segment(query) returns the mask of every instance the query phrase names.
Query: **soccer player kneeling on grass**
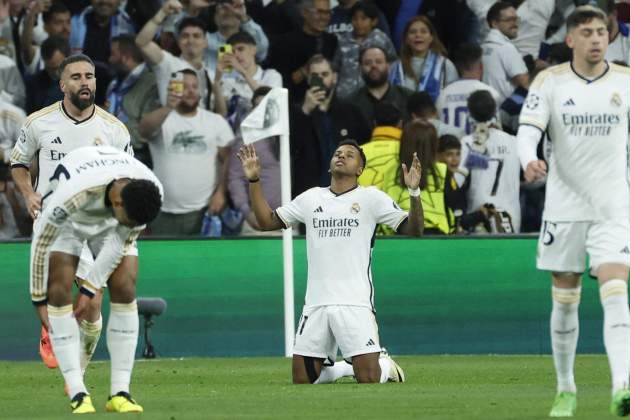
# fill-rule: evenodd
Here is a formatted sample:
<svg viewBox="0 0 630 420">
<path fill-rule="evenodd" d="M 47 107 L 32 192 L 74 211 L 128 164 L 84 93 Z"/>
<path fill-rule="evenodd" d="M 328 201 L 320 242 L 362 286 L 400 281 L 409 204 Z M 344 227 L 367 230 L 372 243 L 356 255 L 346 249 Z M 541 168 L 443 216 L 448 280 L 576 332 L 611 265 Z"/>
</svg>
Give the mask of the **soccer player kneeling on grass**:
<svg viewBox="0 0 630 420">
<path fill-rule="evenodd" d="M 86 315 L 90 300 L 107 282 L 111 303 L 107 332 L 107 345 L 111 360 L 111 395 L 106 405 L 106 411 L 125 412 L 142 412 L 143 408 L 130 397 L 129 388 L 138 336 L 138 316 L 135 295 L 135 280 L 138 267 L 137 257 L 127 253 L 145 224 L 153 220 L 158 213 L 162 203 L 162 185 L 147 167 L 123 151 L 108 146 L 77 148 L 60 161 L 54 173 L 47 193 L 43 195 L 44 211 L 35 222 L 30 276 L 32 297 L 47 300 L 52 345 L 67 386 L 73 413 L 90 413 L 95 411 L 83 380 L 80 359 L 79 323 Z M 85 240 L 96 258 L 94 265 L 80 288 L 80 294 L 73 314 L 72 289 L 77 265 Z M 55 254 L 54 264 L 49 264 L 51 254 Z"/>
<path fill-rule="evenodd" d="M 552 272 L 552 308 L 550 324 L 552 349 L 557 378 L 557 394 L 550 413 L 551 417 L 572 417 L 577 407 L 574 362 L 579 330 L 578 313 L 581 291 L 580 281 L 589 255 L 590 271 L 598 280 L 600 298 L 604 314 L 603 337 L 611 371 L 612 383 L 611 413 L 621 416 L 630 415 L 630 313 L 628 305 L 627 279 L 630 262 L 630 191 L 627 179 L 627 161 L 628 117 L 630 109 L 630 69 L 606 62 L 604 58 L 608 43 L 607 16 L 599 9 L 582 5 L 567 18 L 567 43 L 573 52 L 572 62 L 552 67 L 540 73 L 532 84 L 522 110 L 518 135 L 519 154 L 526 180 L 531 181 L 547 176 L 547 184 L 543 224 L 538 245 L 537 268 Z M 552 146 L 548 175 L 546 162 L 537 159 L 536 145 L 544 132 L 549 134 Z"/>
<path fill-rule="evenodd" d="M 258 223 L 263 230 L 277 230 L 302 221 L 306 226 L 308 273 L 307 290 L 303 312 L 297 327 L 293 358 L 293 383 L 329 383 L 343 376 L 354 375 L 358 383 L 404 382 L 404 372 L 380 346 L 374 308 L 374 292 L 371 274 L 371 255 L 376 224 L 383 223 L 402 233 L 417 236 L 422 235 L 423 213 L 419 199 L 421 172 L 420 162 L 415 155 L 410 169 L 402 165 L 405 182 L 410 192 L 410 209 L 408 213 L 400 209 L 389 196 L 376 188 L 358 186 L 357 180 L 366 164 L 366 156 L 355 141 L 344 141 L 336 148 L 330 163 L 331 187 L 317 187 L 307 190 L 285 206 L 272 210 L 265 199 L 259 177 L 260 164 L 253 145 L 242 147 L 238 154 L 245 174 L 250 182 L 250 198 Z M 352 366 L 343 362 L 330 366 L 323 364 L 326 359 L 335 359 L 338 347 L 346 360 L 352 359 Z"/>
</svg>

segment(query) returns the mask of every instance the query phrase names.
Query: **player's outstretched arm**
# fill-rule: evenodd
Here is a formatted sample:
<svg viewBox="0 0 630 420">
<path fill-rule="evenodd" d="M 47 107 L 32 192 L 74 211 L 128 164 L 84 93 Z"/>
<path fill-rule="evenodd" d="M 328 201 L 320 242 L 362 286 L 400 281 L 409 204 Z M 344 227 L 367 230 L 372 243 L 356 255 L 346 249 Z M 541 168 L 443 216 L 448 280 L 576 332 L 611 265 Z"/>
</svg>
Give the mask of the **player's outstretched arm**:
<svg viewBox="0 0 630 420">
<path fill-rule="evenodd" d="M 414 153 L 411 168 L 408 169 L 406 165 L 402 162 L 402 167 L 405 183 L 409 190 L 410 200 L 410 206 L 408 218 L 408 222 L 403 226 L 402 233 L 407 235 L 416 236 L 421 236 L 423 232 L 424 222 L 423 210 L 420 199 L 420 189 L 419 187 L 422 174 L 422 170 L 420 162 L 416 153 Z"/>
<path fill-rule="evenodd" d="M 26 167 L 20 166 L 14 166 L 11 170 L 11 174 L 18 188 L 18 189 L 25 199 L 28 212 L 31 218 L 35 219 L 41 210 L 41 203 L 42 195 L 34 191 L 31 182 L 31 176 L 30 172 Z"/>
<path fill-rule="evenodd" d="M 249 181 L 249 193 L 251 205 L 261 230 L 266 231 L 277 230 L 285 227 L 284 223 L 279 219 L 277 215 L 270 207 L 264 196 L 260 180 L 260 163 L 253 145 L 243 145 L 237 154 L 237 156 L 241 162 L 243 169 L 245 175 Z"/>
</svg>

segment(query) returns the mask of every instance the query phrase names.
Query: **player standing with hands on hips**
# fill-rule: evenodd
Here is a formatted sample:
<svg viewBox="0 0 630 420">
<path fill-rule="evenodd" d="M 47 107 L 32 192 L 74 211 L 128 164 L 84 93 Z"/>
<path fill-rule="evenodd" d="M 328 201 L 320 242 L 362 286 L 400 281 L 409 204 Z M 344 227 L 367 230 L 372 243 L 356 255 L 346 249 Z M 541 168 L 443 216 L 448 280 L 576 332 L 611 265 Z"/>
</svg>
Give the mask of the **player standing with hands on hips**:
<svg viewBox="0 0 630 420">
<path fill-rule="evenodd" d="M 377 223 L 384 223 L 399 232 L 420 237 L 423 229 L 423 212 L 419 198 L 420 192 L 421 166 L 416 154 L 409 169 L 402 164 L 405 182 L 410 192 L 410 209 L 408 213 L 400 209 L 388 195 L 374 187 L 359 187 L 357 180 L 366 164 L 365 155 L 356 142 L 347 140 L 340 143 L 334 152 L 330 163 L 331 187 L 314 187 L 299 195 L 287 205 L 272 210 L 265 199 L 260 181 L 260 164 L 253 145 L 243 146 L 237 155 L 250 182 L 249 195 L 257 221 L 262 230 L 277 230 L 301 222 L 306 225 L 308 272 L 307 290 L 303 312 L 296 333 L 293 358 L 293 382 L 297 384 L 308 383 L 328 383 L 348 374 L 323 363 L 327 359 L 335 360 L 338 347 L 346 360 L 351 360 L 354 375 L 358 383 L 404 382 L 404 372 L 380 347 L 374 305 L 374 291 L 371 273 L 371 257 Z"/>
<path fill-rule="evenodd" d="M 630 69 L 609 63 L 604 59 L 608 44 L 607 16 L 599 9 L 587 5 L 577 8 L 567 19 L 567 43 L 573 52 L 572 62 L 552 67 L 540 73 L 531 86 L 521 114 L 518 135 L 519 156 L 526 180 L 531 181 L 547 176 L 547 190 L 543 220 L 538 246 L 537 267 L 552 273 L 552 308 L 550 324 L 552 349 L 557 378 L 557 394 L 550 413 L 550 417 L 572 417 L 577 405 L 573 368 L 579 332 L 578 312 L 581 290 L 581 278 L 586 262 L 586 254 L 590 259 L 590 273 L 597 278 L 604 315 L 603 336 L 612 376 L 612 400 L 609 411 L 619 416 L 630 415 L 630 312 L 628 306 L 627 280 L 630 263 L 630 190 L 627 178 L 627 154 L 628 119 L 630 108 Z M 536 157 L 536 146 L 545 131 L 550 135 L 552 149 L 547 173 L 547 164 Z"/>
</svg>

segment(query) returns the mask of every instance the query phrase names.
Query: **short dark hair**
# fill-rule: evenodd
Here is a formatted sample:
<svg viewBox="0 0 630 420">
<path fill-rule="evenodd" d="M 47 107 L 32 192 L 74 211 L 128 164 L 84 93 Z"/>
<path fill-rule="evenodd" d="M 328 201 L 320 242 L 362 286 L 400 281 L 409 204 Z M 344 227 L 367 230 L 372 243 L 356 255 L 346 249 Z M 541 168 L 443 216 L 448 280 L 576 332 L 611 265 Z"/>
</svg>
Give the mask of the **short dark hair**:
<svg viewBox="0 0 630 420">
<path fill-rule="evenodd" d="M 118 43 L 118 47 L 121 53 L 129 56 L 137 63 L 141 63 L 144 61 L 142 53 L 140 49 L 135 42 L 135 36 L 128 34 L 122 34 L 112 38 L 111 41 L 112 45 L 114 42 Z"/>
<path fill-rule="evenodd" d="M 402 114 L 400 110 L 394 104 L 387 102 L 380 102 L 375 105 L 374 112 L 374 120 L 375 126 L 397 126 L 402 120 Z"/>
<path fill-rule="evenodd" d="M 487 13 L 486 17 L 488 26 L 492 27 L 491 23 L 500 20 L 502 10 L 515 7 L 511 3 L 504 1 L 498 1 L 490 7 Z"/>
<path fill-rule="evenodd" d="M 355 13 L 360 11 L 364 13 L 367 18 L 372 19 L 379 19 L 379 11 L 378 7 L 374 4 L 370 2 L 359 1 L 355 5 L 351 7 L 350 12 L 350 16 L 353 17 Z"/>
<path fill-rule="evenodd" d="M 316 64 L 324 63 L 324 62 L 329 64 L 332 70 L 332 62 L 326 57 L 322 54 L 318 53 L 310 57 L 306 63 L 306 66 L 305 66 L 307 74 L 310 74 L 311 67 Z"/>
<path fill-rule="evenodd" d="M 476 122 L 485 122 L 491 120 L 496 114 L 496 102 L 491 93 L 486 90 L 477 90 L 469 96 L 467 103 L 470 115 Z"/>
<path fill-rule="evenodd" d="M 230 36 L 225 42 L 233 46 L 237 44 L 247 44 L 255 46 L 257 45 L 255 40 L 252 35 L 244 31 L 240 31 Z"/>
<path fill-rule="evenodd" d="M 142 179 L 132 179 L 129 183 L 124 186 L 121 191 L 121 197 L 125 211 L 131 220 L 142 225 L 150 222 L 156 218 L 160 210 L 162 202 L 162 198 L 159 189 L 156 184 L 150 181 Z"/>
<path fill-rule="evenodd" d="M 359 53 L 359 64 L 361 63 L 364 55 L 368 50 L 373 49 L 377 49 L 381 51 L 385 57 L 386 61 L 390 62 L 389 61 L 388 55 L 384 48 L 378 45 L 374 44 L 368 44 L 361 47 Z"/>
<path fill-rule="evenodd" d="M 357 142 L 356 140 L 350 139 L 345 139 L 338 144 L 335 150 L 336 150 L 340 147 L 345 145 L 349 145 L 357 149 L 358 150 L 363 163 L 362 167 L 365 168 L 367 164 L 367 158 L 364 152 Z"/>
<path fill-rule="evenodd" d="M 67 6 L 63 2 L 59 1 L 54 1 L 51 5 L 48 10 L 42 13 L 42 18 L 44 23 L 48 23 L 52 19 L 53 15 L 57 14 L 66 13 L 71 14 L 71 13 Z"/>
<path fill-rule="evenodd" d="M 177 35 L 179 36 L 184 29 L 188 27 L 196 27 L 200 29 L 205 33 L 207 29 L 206 25 L 205 25 L 204 21 L 196 17 L 187 17 L 182 19 L 180 23 L 178 24 L 177 29 Z"/>
<path fill-rule="evenodd" d="M 94 63 L 90 57 L 84 54 L 78 53 L 80 54 L 75 54 L 67 56 L 61 63 L 58 70 L 58 75 L 60 76 L 68 65 L 79 62 L 85 62 L 89 63 L 92 67 L 96 67 Z"/>
<path fill-rule="evenodd" d="M 608 19 L 606 14 L 600 9 L 596 7 L 586 5 L 577 7 L 569 16 L 566 21 L 567 31 L 569 31 L 578 26 L 589 22 L 594 19 L 598 19 L 607 24 Z"/>
<path fill-rule="evenodd" d="M 254 103 L 257 98 L 266 96 L 272 89 L 271 87 L 267 86 L 259 86 L 253 93 L 251 101 L 253 106 Z"/>
<path fill-rule="evenodd" d="M 189 75 L 193 76 L 198 79 L 198 77 L 197 73 L 193 70 L 189 68 L 185 68 L 174 73 L 172 74 L 180 73 L 184 75 Z"/>
<path fill-rule="evenodd" d="M 433 101 L 429 93 L 424 91 L 420 92 L 415 92 L 409 96 L 407 103 L 407 110 L 410 115 L 414 114 L 420 117 L 425 117 L 430 115 L 436 112 L 437 110 Z"/>
<path fill-rule="evenodd" d="M 439 137 L 438 148 L 438 153 L 446 152 L 444 151 L 454 149 L 461 150 L 461 143 L 459 139 L 455 136 L 450 134 L 445 134 Z"/>
<path fill-rule="evenodd" d="M 41 55 L 44 60 L 50 60 L 56 51 L 58 51 L 66 57 L 70 56 L 70 46 L 68 40 L 65 39 L 59 36 L 50 36 L 42 43 L 41 48 Z"/>
<path fill-rule="evenodd" d="M 461 76 L 461 72 L 472 70 L 473 66 L 478 63 L 482 60 L 483 51 L 481 47 L 477 44 L 471 43 L 464 43 L 455 50 L 452 55 L 452 60 Z"/>
</svg>

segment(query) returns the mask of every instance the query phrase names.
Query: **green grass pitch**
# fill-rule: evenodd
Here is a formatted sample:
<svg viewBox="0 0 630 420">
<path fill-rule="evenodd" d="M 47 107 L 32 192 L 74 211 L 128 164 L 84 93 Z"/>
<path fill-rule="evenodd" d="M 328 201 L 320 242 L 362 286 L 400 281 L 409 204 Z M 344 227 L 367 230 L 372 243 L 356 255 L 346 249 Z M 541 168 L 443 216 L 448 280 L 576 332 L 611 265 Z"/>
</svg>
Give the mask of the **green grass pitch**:
<svg viewBox="0 0 630 420">
<path fill-rule="evenodd" d="M 359 385 L 347 380 L 331 385 L 307 385 L 295 386 L 290 383 L 290 360 L 281 358 L 212 358 L 142 361 L 136 362 L 131 392 L 146 411 L 143 415 L 124 415 L 125 419 L 139 418 L 176 420 L 183 419 L 460 419 L 545 419 L 555 392 L 552 359 L 548 356 L 400 356 L 395 358 L 406 372 L 407 380 L 405 384 Z M 41 363 L 1 361 L 0 366 L 0 419 L 41 419 L 66 418 L 70 416 L 68 400 L 62 393 L 63 384 L 59 372 L 46 369 Z M 608 411 L 610 392 L 608 364 L 604 356 L 582 355 L 576 359 L 576 374 L 579 390 L 577 419 L 601 419 L 614 418 Z M 88 369 L 86 379 L 98 413 L 87 419 L 112 419 L 120 415 L 104 413 L 104 406 L 109 389 L 109 365 L 105 362 L 94 362 Z"/>
</svg>

